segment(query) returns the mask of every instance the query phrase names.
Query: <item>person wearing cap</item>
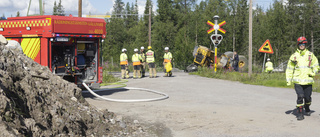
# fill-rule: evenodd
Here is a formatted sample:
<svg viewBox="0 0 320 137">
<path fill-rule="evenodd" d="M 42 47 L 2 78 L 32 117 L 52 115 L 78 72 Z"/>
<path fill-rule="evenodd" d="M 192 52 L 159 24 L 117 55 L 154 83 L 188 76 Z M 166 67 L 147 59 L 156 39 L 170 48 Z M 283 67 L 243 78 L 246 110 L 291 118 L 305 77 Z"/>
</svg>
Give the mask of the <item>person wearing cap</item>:
<svg viewBox="0 0 320 137">
<path fill-rule="evenodd" d="M 163 64 L 164 68 L 165 76 L 171 76 L 172 74 L 171 70 L 168 74 L 166 71 L 165 67 L 167 63 L 172 61 L 172 55 L 170 51 L 169 53 L 169 47 L 165 47 L 165 49 L 164 47 L 165 53 L 163 57 L 164 59 Z"/>
<path fill-rule="evenodd" d="M 273 64 L 270 60 L 270 58 L 268 58 L 266 64 L 265 63 L 266 69 L 265 67 L 265 72 L 270 73 L 273 71 Z"/>
<path fill-rule="evenodd" d="M 148 51 L 146 53 L 146 62 L 148 63 L 149 69 L 149 78 L 156 78 L 155 58 L 156 58 L 154 51 L 152 51 L 152 47 L 150 46 L 148 46 Z"/>
<path fill-rule="evenodd" d="M 140 72 L 140 68 L 141 62 L 140 62 L 142 59 L 140 55 L 138 54 L 138 50 L 136 47 L 134 50 L 134 54 L 132 56 L 132 60 L 134 69 L 133 74 L 133 78 L 141 78 Z"/>
<path fill-rule="evenodd" d="M 141 57 L 141 67 L 140 65 L 141 69 L 140 67 L 141 71 L 141 77 L 145 77 L 145 69 L 146 65 L 145 67 L 146 63 L 146 57 L 144 51 L 144 47 L 142 46 L 140 50 L 140 54 L 139 54 Z"/>
<path fill-rule="evenodd" d="M 310 107 L 311 103 L 312 85 L 314 83 L 314 79 L 313 79 L 317 72 L 318 72 L 319 68 L 318 60 L 314 54 L 307 49 L 306 50 L 307 40 L 305 37 L 300 37 L 297 39 L 297 43 L 298 47 L 295 53 L 293 53 L 290 57 L 287 65 L 286 74 L 287 86 L 291 85 L 291 83 L 294 83 L 294 88 L 296 92 L 297 96 L 297 120 L 303 120 L 304 116 L 303 111 L 304 111 L 306 116 L 310 116 L 311 114 Z"/>
<path fill-rule="evenodd" d="M 128 63 L 128 58 L 126 52 L 127 51 L 124 47 L 122 50 L 122 54 L 120 56 L 120 60 L 121 74 L 122 79 L 127 78 L 129 78 Z"/>
</svg>

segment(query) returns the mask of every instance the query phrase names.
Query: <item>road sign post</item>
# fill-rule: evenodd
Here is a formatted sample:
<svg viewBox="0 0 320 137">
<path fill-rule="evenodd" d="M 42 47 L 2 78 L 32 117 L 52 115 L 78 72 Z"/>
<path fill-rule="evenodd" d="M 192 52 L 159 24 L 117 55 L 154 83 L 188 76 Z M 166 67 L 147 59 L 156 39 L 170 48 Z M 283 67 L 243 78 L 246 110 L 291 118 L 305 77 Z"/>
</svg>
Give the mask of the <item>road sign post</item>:
<svg viewBox="0 0 320 137">
<path fill-rule="evenodd" d="M 220 27 L 226 24 L 226 22 L 224 21 L 219 24 L 218 23 L 219 16 L 217 15 L 214 16 L 215 23 L 213 23 L 209 21 L 207 21 L 207 24 L 213 27 L 207 31 L 208 33 L 209 34 L 214 31 L 215 31 L 215 34 L 212 34 L 210 37 L 211 40 L 214 45 L 215 49 L 215 67 L 214 72 L 216 72 L 217 68 L 217 47 L 220 43 L 222 41 L 223 37 L 222 35 L 218 34 L 218 30 L 224 34 L 225 34 L 226 30 L 225 30 Z"/>
<path fill-rule="evenodd" d="M 259 52 L 265 53 L 263 62 L 262 73 L 263 73 L 265 65 L 265 61 L 266 55 L 267 53 L 271 54 L 275 53 L 274 52 L 271 46 L 269 39 L 268 38 L 260 48 L 259 47 Z"/>
</svg>

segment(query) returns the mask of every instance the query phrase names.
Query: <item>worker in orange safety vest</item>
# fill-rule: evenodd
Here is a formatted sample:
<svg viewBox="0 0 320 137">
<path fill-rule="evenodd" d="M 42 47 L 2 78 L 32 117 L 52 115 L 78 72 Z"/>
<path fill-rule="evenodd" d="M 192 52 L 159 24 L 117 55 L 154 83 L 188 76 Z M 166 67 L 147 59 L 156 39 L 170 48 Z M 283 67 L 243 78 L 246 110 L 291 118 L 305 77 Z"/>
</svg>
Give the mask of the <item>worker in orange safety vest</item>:
<svg viewBox="0 0 320 137">
<path fill-rule="evenodd" d="M 122 54 L 120 56 L 120 60 L 121 74 L 122 79 L 129 78 L 128 62 L 128 58 L 126 52 L 127 51 L 124 47 L 122 50 Z"/>
<path fill-rule="evenodd" d="M 167 72 L 165 67 L 168 62 L 169 62 L 171 63 L 172 59 L 172 55 L 170 51 L 169 53 L 169 47 L 165 47 L 165 53 L 163 57 L 164 59 L 163 64 L 164 68 L 165 76 L 171 76 L 172 74 L 171 70 L 170 72 Z"/>
<path fill-rule="evenodd" d="M 140 62 L 142 59 L 140 55 L 138 53 L 138 49 L 134 49 L 134 54 L 132 56 L 132 60 L 134 69 L 133 74 L 133 78 L 141 78 L 140 72 L 140 68 L 141 62 Z"/>
</svg>

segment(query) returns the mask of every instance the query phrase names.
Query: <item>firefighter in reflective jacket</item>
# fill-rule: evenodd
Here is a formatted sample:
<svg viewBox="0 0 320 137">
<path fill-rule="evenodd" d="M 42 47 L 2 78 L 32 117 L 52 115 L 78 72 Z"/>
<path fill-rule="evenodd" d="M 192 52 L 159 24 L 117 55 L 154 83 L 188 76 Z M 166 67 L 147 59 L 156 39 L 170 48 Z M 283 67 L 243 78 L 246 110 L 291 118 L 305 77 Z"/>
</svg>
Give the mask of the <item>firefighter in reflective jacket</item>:
<svg viewBox="0 0 320 137">
<path fill-rule="evenodd" d="M 146 62 L 148 63 L 149 69 L 149 77 L 152 78 L 156 78 L 156 74 L 155 61 L 155 56 L 154 51 L 150 50 L 153 48 L 150 46 L 148 46 L 148 51 L 146 53 Z M 153 77 L 152 75 L 153 73 Z"/>
<path fill-rule="evenodd" d="M 298 110 L 297 120 L 303 120 L 304 118 L 303 109 L 305 109 L 305 113 L 306 117 L 311 115 L 310 107 L 311 103 L 312 85 L 314 82 L 313 78 L 316 74 L 318 71 L 319 67 L 318 60 L 313 53 L 309 51 L 306 49 L 307 39 L 304 37 L 300 37 L 297 39 L 298 43 L 298 47 L 297 51 L 293 54 L 291 56 L 288 62 L 286 73 L 287 84 L 288 86 L 292 83 L 294 83 L 294 87 L 297 95 L 297 112 Z"/>
<path fill-rule="evenodd" d="M 141 62 L 140 62 L 142 59 L 140 55 L 138 53 L 138 49 L 134 49 L 134 53 L 135 52 L 132 56 L 132 60 L 134 69 L 133 74 L 133 78 L 141 78 L 140 72 L 140 68 Z"/>
<path fill-rule="evenodd" d="M 266 69 L 265 67 L 265 72 L 270 73 L 273 71 L 273 64 L 270 60 L 270 58 L 268 58 L 266 64 L 265 63 Z"/>
<path fill-rule="evenodd" d="M 145 73 L 146 61 L 146 56 L 144 52 L 144 47 L 142 46 L 140 50 L 140 54 L 139 54 L 141 57 L 142 58 L 141 63 L 141 73 L 142 77 L 145 77 Z"/>
<path fill-rule="evenodd" d="M 129 78 L 128 63 L 128 58 L 126 52 L 127 51 L 124 47 L 124 49 L 122 49 L 122 54 L 120 56 L 120 60 L 121 72 L 121 76 L 124 80 L 125 76 L 127 78 Z"/>
<path fill-rule="evenodd" d="M 169 62 L 171 63 L 172 59 L 172 55 L 170 51 L 169 53 L 169 47 L 165 47 L 165 53 L 163 57 L 164 59 L 163 64 L 164 68 L 165 76 L 171 76 L 172 74 L 171 70 L 170 72 L 167 72 L 165 67 L 168 62 Z"/>
</svg>

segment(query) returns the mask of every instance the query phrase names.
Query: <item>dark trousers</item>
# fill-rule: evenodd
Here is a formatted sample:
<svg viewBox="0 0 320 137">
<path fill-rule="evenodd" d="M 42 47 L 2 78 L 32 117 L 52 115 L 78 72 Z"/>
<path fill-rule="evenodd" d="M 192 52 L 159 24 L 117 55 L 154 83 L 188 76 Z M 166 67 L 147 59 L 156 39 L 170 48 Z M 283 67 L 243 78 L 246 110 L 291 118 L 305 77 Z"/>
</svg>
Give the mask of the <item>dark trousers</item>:
<svg viewBox="0 0 320 137">
<path fill-rule="evenodd" d="M 304 85 L 294 84 L 295 89 L 297 96 L 297 107 L 298 107 L 304 104 L 309 106 L 311 103 L 312 86 L 313 85 Z"/>
</svg>

